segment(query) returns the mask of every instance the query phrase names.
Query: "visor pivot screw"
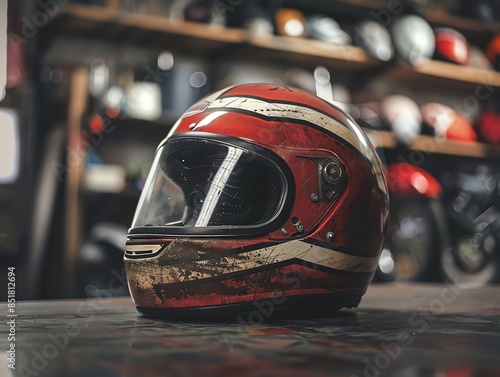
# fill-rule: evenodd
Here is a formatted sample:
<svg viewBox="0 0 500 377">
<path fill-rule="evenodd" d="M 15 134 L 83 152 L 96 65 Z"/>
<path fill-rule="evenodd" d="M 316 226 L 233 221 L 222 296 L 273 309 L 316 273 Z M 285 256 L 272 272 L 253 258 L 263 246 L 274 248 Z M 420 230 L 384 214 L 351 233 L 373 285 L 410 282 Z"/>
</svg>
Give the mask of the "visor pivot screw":
<svg viewBox="0 0 500 377">
<path fill-rule="evenodd" d="M 288 235 L 288 230 L 284 228 L 283 229 L 282 227 L 281 232 L 284 236 Z"/>
<path fill-rule="evenodd" d="M 334 233 L 331 231 L 329 231 L 326 235 L 326 239 L 328 243 L 329 241 L 331 244 L 334 240 Z"/>
<path fill-rule="evenodd" d="M 303 233 L 305 229 L 303 224 L 299 223 L 296 225 L 296 229 L 298 233 Z"/>
<path fill-rule="evenodd" d="M 315 203 L 319 201 L 319 195 L 316 193 L 312 193 L 310 196 L 310 200 L 313 202 L 315 202 Z"/>
<path fill-rule="evenodd" d="M 332 184 L 339 180 L 342 176 L 342 168 L 340 164 L 335 161 L 329 161 L 323 168 L 323 175 L 324 179 L 329 183 Z"/>
</svg>

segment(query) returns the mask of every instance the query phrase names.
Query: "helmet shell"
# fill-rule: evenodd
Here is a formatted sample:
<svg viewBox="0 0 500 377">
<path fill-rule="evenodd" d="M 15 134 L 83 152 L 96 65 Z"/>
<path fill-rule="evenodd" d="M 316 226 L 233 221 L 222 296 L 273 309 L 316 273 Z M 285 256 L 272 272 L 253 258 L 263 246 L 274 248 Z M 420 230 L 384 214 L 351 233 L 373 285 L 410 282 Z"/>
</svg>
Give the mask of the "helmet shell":
<svg viewBox="0 0 500 377">
<path fill-rule="evenodd" d="M 310 302 L 337 309 L 344 306 L 357 306 L 374 274 L 384 239 L 388 207 L 387 187 L 381 163 L 367 137 L 351 118 L 342 111 L 312 94 L 298 89 L 272 84 L 247 84 L 224 89 L 201 100 L 184 113 L 161 144 L 159 151 L 180 140 L 193 141 L 222 142 L 263 155 L 268 153 L 282 172 L 284 182 L 283 203 L 273 220 L 261 226 L 230 225 L 182 228 L 145 226 L 137 221 L 145 201 L 141 198 L 134 223 L 129 233 L 125 256 L 125 266 L 130 289 L 135 304 L 142 313 L 162 317 L 181 312 L 211 309 L 215 312 L 251 311 L 256 301 L 277 298 L 287 298 L 282 308 L 296 307 Z"/>
</svg>

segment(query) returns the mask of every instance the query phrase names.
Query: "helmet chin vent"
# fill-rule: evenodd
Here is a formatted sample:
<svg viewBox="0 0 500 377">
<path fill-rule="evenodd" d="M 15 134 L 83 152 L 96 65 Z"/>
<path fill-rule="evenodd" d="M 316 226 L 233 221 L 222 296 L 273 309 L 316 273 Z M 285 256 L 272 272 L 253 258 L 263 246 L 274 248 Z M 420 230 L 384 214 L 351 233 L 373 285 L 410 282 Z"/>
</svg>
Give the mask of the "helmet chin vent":
<svg viewBox="0 0 500 377">
<path fill-rule="evenodd" d="M 126 245 L 125 256 L 127 258 L 147 258 L 152 257 L 158 254 L 166 245 L 164 244 L 143 244 L 139 245 Z"/>
</svg>

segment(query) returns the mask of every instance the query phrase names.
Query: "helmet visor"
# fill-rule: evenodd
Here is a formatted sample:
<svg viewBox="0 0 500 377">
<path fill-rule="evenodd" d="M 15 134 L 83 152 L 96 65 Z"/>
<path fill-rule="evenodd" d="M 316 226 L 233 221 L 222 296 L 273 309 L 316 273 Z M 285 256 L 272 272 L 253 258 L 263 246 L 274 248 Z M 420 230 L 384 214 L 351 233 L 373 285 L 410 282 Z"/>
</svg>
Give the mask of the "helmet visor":
<svg viewBox="0 0 500 377">
<path fill-rule="evenodd" d="M 273 221 L 279 214 L 283 207 L 288 187 L 284 173 L 273 160 L 240 145 L 204 138 L 183 137 L 169 140 L 159 149 L 141 197 L 133 223 L 131 228 L 143 228 L 141 233 L 150 233 L 146 227 L 163 228 L 161 234 L 177 233 L 174 229 L 192 229 L 188 232 L 195 234 L 199 228 L 230 227 L 257 227 Z"/>
</svg>

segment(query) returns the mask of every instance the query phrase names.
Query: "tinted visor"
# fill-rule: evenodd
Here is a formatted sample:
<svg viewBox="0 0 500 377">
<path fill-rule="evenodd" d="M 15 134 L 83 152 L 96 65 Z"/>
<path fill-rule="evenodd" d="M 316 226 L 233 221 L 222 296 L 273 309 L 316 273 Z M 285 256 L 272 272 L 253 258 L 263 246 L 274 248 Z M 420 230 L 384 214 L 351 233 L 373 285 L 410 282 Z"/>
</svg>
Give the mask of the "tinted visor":
<svg viewBox="0 0 500 377">
<path fill-rule="evenodd" d="M 171 138 L 159 150 L 140 200 L 132 228 L 142 228 L 141 233 L 158 232 L 147 227 L 157 228 L 161 226 L 161 234 L 178 233 L 181 227 L 184 233 L 196 234 L 199 228 L 238 228 L 257 227 L 268 224 L 278 217 L 283 208 L 286 196 L 289 191 L 285 175 L 274 159 L 256 152 L 253 145 L 244 146 L 211 139 L 186 137 Z"/>
</svg>

